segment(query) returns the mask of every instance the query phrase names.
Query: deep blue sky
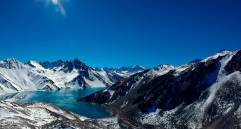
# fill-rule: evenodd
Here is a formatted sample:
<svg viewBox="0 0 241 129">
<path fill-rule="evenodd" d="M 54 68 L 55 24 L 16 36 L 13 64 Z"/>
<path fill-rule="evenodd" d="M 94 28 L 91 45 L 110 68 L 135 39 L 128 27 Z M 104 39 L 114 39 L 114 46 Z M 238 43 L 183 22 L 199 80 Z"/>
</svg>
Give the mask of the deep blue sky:
<svg viewBox="0 0 241 129">
<path fill-rule="evenodd" d="M 86 63 L 93 66 L 106 66 L 113 67 L 131 65 L 137 64 L 151 67 L 164 63 L 177 65 L 186 63 L 196 58 L 203 58 L 217 52 L 222 49 L 235 50 L 241 48 L 241 0 L 142 0 L 63 0 L 63 5 L 66 11 L 66 15 L 61 14 L 56 6 L 52 4 L 46 4 L 46 0 L 0 0 L 0 59 L 13 57 L 22 61 L 26 61 L 32 59 L 41 61 L 50 60 L 79 58 Z"/>
</svg>

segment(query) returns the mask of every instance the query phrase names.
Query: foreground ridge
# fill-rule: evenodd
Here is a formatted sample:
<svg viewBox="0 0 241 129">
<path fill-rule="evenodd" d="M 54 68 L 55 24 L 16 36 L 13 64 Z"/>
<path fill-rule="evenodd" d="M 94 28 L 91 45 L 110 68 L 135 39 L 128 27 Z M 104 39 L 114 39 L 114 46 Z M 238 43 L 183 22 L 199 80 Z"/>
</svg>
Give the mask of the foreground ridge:
<svg viewBox="0 0 241 129">
<path fill-rule="evenodd" d="M 0 101 L 0 129 L 30 129 L 28 128 L 35 129 L 68 129 L 66 128 L 75 129 L 118 129 L 119 127 L 115 119 L 109 118 L 111 119 L 107 119 L 93 120 L 83 117 L 81 117 L 75 114 L 60 109 L 52 105 L 48 104 L 41 103 L 29 104 L 24 104 L 20 105 L 15 103 Z"/>
<path fill-rule="evenodd" d="M 240 104 L 241 100 L 241 50 L 232 52 L 228 51 L 222 51 L 205 59 L 193 62 L 176 68 L 168 67 L 161 67 L 148 70 L 135 74 L 124 80 L 113 85 L 107 89 L 86 97 L 80 100 L 95 103 L 103 104 L 118 116 L 119 121 L 121 121 L 120 127 L 143 128 L 179 129 L 237 129 L 241 128 L 241 108 Z"/>
</svg>

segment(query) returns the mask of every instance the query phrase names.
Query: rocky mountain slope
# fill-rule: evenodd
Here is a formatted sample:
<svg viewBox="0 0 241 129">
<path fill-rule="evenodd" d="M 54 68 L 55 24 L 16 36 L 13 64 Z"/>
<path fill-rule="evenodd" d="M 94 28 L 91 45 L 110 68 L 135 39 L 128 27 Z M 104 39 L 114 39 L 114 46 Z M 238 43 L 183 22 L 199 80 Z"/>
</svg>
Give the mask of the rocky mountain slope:
<svg viewBox="0 0 241 129">
<path fill-rule="evenodd" d="M 120 126 L 124 128 L 149 128 L 172 129 L 241 129 L 241 62 L 241 50 L 233 52 L 223 51 L 218 53 L 203 60 L 193 62 L 176 68 L 166 65 L 162 66 L 135 74 L 126 79 L 115 84 L 107 89 L 91 95 L 79 100 L 95 103 L 103 104 L 119 117 Z"/>
<path fill-rule="evenodd" d="M 47 104 L 40 103 L 19 105 L 19 104 L 2 101 L 0 101 L 0 129 L 118 129 L 119 127 L 116 120 L 111 118 L 107 119 L 101 119 L 93 120 L 79 116 L 70 112 L 64 111 L 54 106 Z"/>
<path fill-rule="evenodd" d="M 8 59 L 6 60 L 0 61 L 0 94 L 19 91 L 30 90 L 55 90 L 63 88 L 81 88 L 92 87 L 109 86 L 113 84 L 118 81 L 122 80 L 137 72 L 143 71 L 145 69 L 137 66 L 133 67 L 126 67 L 126 69 L 122 69 L 98 68 L 93 68 L 85 64 L 77 59 L 70 61 L 64 61 L 60 60 L 53 62 L 42 62 L 30 61 L 25 64 L 15 59 Z"/>
</svg>

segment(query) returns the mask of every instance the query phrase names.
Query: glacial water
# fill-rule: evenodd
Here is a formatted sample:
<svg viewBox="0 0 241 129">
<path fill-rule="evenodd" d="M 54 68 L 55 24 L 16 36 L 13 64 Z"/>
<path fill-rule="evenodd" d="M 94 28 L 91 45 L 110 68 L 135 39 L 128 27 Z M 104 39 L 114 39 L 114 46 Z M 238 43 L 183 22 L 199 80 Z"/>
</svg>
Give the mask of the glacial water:
<svg viewBox="0 0 241 129">
<path fill-rule="evenodd" d="M 104 88 L 89 88 L 84 90 L 76 89 L 68 89 L 56 91 L 29 91 L 6 95 L 4 96 L 0 96 L 0 99 L 4 100 L 2 99 L 13 101 L 19 103 L 23 103 L 40 102 L 49 103 L 59 107 L 62 109 L 70 111 L 78 114 L 82 116 L 85 116 L 91 118 L 102 118 L 111 117 L 110 113 L 106 111 L 104 107 L 97 104 L 92 104 L 84 102 L 78 102 L 77 100 L 88 95 L 103 89 Z"/>
</svg>

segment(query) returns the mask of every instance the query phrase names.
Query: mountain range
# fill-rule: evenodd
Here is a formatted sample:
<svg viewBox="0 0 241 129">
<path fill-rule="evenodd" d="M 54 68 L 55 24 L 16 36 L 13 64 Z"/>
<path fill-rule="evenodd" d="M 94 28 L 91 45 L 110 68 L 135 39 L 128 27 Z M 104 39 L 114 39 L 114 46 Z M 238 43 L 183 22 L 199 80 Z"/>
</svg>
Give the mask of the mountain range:
<svg viewBox="0 0 241 129">
<path fill-rule="evenodd" d="M 174 67 L 170 65 L 162 65 L 156 68 L 148 69 L 130 76 L 131 77 L 118 82 L 104 90 L 98 92 L 81 99 L 78 101 L 83 101 L 101 104 L 107 108 L 118 117 L 118 121 L 121 128 L 135 128 L 139 129 L 143 128 L 172 129 L 240 129 L 241 127 L 241 50 L 237 51 L 222 51 L 214 55 L 202 60 L 196 60 L 184 65 L 178 67 Z"/>
<path fill-rule="evenodd" d="M 228 51 L 224 50 L 202 60 L 196 59 L 187 64 L 176 67 L 169 65 L 160 65 L 150 69 L 146 69 L 140 66 L 116 68 L 93 68 L 86 65 L 77 59 L 70 61 L 41 62 L 31 61 L 25 64 L 13 59 L 4 60 L 0 62 L 0 83 L 1 93 L 26 90 L 55 90 L 63 88 L 80 88 L 102 86 L 108 86 L 105 89 L 80 99 L 77 101 L 82 101 L 100 104 L 112 113 L 115 118 L 107 119 L 92 119 L 84 118 L 70 112 L 67 112 L 51 105 L 41 103 L 27 104 L 17 104 L 12 102 L 0 101 L 0 125 L 7 128 L 19 128 L 23 127 L 42 128 L 79 128 L 128 129 L 241 129 L 241 50 L 235 51 Z"/>
<path fill-rule="evenodd" d="M 140 66 L 136 66 L 116 68 L 94 68 L 89 66 L 77 59 L 66 61 L 60 60 L 52 62 L 45 61 L 47 62 L 28 61 L 27 63 L 23 63 L 15 59 L 8 59 L 0 61 L 0 94 L 9 93 L 11 92 L 31 90 L 56 90 L 64 88 L 76 88 L 97 87 L 101 87 L 110 86 L 115 83 L 124 79 L 135 73 L 143 71 L 145 68 Z"/>
</svg>

